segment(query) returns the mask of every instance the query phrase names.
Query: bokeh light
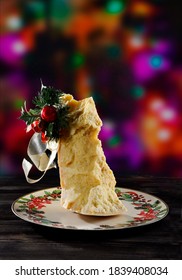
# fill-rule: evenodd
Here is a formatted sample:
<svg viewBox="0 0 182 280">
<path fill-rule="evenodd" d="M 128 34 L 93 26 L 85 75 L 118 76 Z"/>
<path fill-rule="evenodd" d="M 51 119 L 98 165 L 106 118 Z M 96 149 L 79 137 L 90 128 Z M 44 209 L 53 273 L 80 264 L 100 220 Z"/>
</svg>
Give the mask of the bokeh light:
<svg viewBox="0 0 182 280">
<path fill-rule="evenodd" d="M 12 15 L 12 16 L 6 18 L 5 27 L 7 27 L 8 30 L 16 31 L 21 29 L 23 26 L 23 25 L 22 21 L 20 17 L 16 15 Z"/>
<path fill-rule="evenodd" d="M 145 93 L 145 89 L 141 86 L 134 86 L 132 89 L 132 94 L 134 98 L 139 99 L 143 97 Z"/>
<path fill-rule="evenodd" d="M 31 135 L 25 132 L 25 124 L 18 119 L 20 108 L 26 99 L 28 108 L 32 106 L 32 99 L 40 89 L 40 78 L 43 83 L 73 94 L 75 98 L 80 99 L 93 96 L 100 116 L 103 122 L 103 126 L 99 136 L 101 140 L 107 160 L 114 172 L 120 176 L 138 174 L 136 175 L 182 176 L 182 67 L 180 42 L 182 25 L 180 23 L 180 1 L 174 5 L 168 1 L 134 0 L 86 0 L 37 0 L 22 1 L 14 0 L 1 0 L 0 34 L 0 61 L 2 65 L 0 81 L 0 125 L 1 133 L 0 174 L 22 174 L 21 162 L 26 153 L 26 148 Z"/>
<path fill-rule="evenodd" d="M 150 63 L 153 68 L 158 68 L 162 65 L 163 61 L 162 57 L 158 55 L 155 55 L 150 58 Z"/>
<path fill-rule="evenodd" d="M 117 13 L 121 13 L 123 11 L 124 7 L 124 2 L 121 0 L 109 0 L 108 2 L 107 0 L 106 7 L 106 11 L 109 13 L 113 14 Z"/>
</svg>

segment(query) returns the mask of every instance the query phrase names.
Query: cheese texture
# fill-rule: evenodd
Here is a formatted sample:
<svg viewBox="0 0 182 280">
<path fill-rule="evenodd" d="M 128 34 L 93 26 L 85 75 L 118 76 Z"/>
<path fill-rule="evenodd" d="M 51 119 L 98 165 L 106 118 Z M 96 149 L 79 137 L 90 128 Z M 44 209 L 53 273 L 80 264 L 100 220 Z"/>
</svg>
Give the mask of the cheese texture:
<svg viewBox="0 0 182 280">
<path fill-rule="evenodd" d="M 81 214 L 90 215 L 107 215 L 116 215 L 121 213 L 125 208 L 115 193 L 115 189 L 116 181 L 112 171 L 107 164 L 100 140 L 97 138 L 102 125 L 102 122 L 98 114 L 92 97 L 84 99 L 80 101 L 76 101 L 71 95 L 66 94 L 62 97 L 70 108 L 70 120 L 71 118 L 70 128 L 64 136 L 60 140 L 58 155 L 58 162 L 60 173 L 60 178 L 62 190 L 61 205 L 65 208 Z"/>
</svg>

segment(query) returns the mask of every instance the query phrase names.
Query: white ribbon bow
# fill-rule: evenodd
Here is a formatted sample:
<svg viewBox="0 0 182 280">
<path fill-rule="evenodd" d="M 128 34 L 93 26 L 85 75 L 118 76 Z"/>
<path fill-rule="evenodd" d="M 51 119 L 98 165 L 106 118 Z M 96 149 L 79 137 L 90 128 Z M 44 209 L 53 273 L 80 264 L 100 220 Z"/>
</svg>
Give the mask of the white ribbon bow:
<svg viewBox="0 0 182 280">
<path fill-rule="evenodd" d="M 35 180 L 28 177 L 30 171 L 33 165 L 28 161 L 25 159 L 23 159 L 22 165 L 25 175 L 27 182 L 31 183 L 35 183 L 42 179 L 48 169 L 55 168 L 57 167 L 55 162 L 54 161 L 56 157 L 56 155 L 58 151 L 59 143 L 55 141 L 52 140 L 47 142 L 48 143 L 43 143 L 41 140 L 41 134 L 39 133 L 34 133 L 34 134 L 30 140 L 27 150 L 27 153 L 30 158 L 34 164 L 37 168 L 39 170 L 44 172 L 42 176 L 39 178 Z M 50 157 L 47 156 L 46 151 L 47 150 L 51 151 Z"/>
</svg>

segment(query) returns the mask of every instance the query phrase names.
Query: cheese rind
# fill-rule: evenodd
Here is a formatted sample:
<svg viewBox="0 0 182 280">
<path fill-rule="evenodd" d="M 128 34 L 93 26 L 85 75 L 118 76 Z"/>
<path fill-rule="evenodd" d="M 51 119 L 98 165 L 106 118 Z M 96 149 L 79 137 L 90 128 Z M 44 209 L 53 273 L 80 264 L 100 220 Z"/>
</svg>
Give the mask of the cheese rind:
<svg viewBox="0 0 182 280">
<path fill-rule="evenodd" d="M 125 208 L 115 193 L 116 180 L 112 171 L 107 164 L 100 140 L 98 139 L 98 135 L 102 126 L 102 122 L 97 112 L 93 98 L 87 98 L 80 101 L 73 100 L 71 95 L 65 95 L 64 98 L 70 108 L 70 116 L 71 122 L 69 131 L 60 141 L 58 156 L 58 162 L 59 166 L 62 191 L 61 201 L 61 205 L 65 208 L 81 214 L 90 215 L 113 215 L 120 214 Z"/>
</svg>

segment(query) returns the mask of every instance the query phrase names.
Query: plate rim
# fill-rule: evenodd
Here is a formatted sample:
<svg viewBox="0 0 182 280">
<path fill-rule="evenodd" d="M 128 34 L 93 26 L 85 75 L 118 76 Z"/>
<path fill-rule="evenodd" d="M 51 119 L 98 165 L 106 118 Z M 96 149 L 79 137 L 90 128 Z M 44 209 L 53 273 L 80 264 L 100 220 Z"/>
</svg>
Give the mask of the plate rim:
<svg viewBox="0 0 182 280">
<path fill-rule="evenodd" d="M 45 224 L 41 224 L 35 223 L 32 221 L 19 216 L 17 212 L 14 208 L 14 207 L 18 200 L 19 200 L 23 197 L 33 194 L 37 193 L 38 192 L 42 192 L 46 190 L 60 189 L 62 188 L 58 186 L 54 186 L 56 187 L 45 188 L 31 192 L 21 196 L 14 200 L 12 204 L 11 205 L 11 210 L 15 216 L 24 221 L 39 226 L 43 226 L 49 228 L 62 230 L 66 230 L 85 231 L 96 231 L 98 232 L 108 230 L 126 230 L 132 228 L 138 228 L 138 227 L 150 225 L 154 223 L 158 222 L 165 218 L 169 213 L 169 207 L 167 203 L 162 199 L 155 195 L 135 189 L 128 188 L 124 187 L 126 188 L 116 186 L 115 189 L 119 189 L 132 191 L 139 192 L 142 194 L 147 195 L 149 195 L 156 199 L 160 201 L 165 205 L 166 209 L 165 215 L 161 217 L 156 219 L 149 220 L 148 223 L 144 224 L 140 224 L 127 227 L 109 228 L 102 228 L 98 229 L 92 228 L 81 228 L 83 229 L 77 228 L 66 227 L 60 228 L 62 227 L 56 227 Z M 74 213 L 71 210 L 67 209 L 66 210 L 71 212 Z M 80 215 L 82 214 L 77 214 Z"/>
</svg>

